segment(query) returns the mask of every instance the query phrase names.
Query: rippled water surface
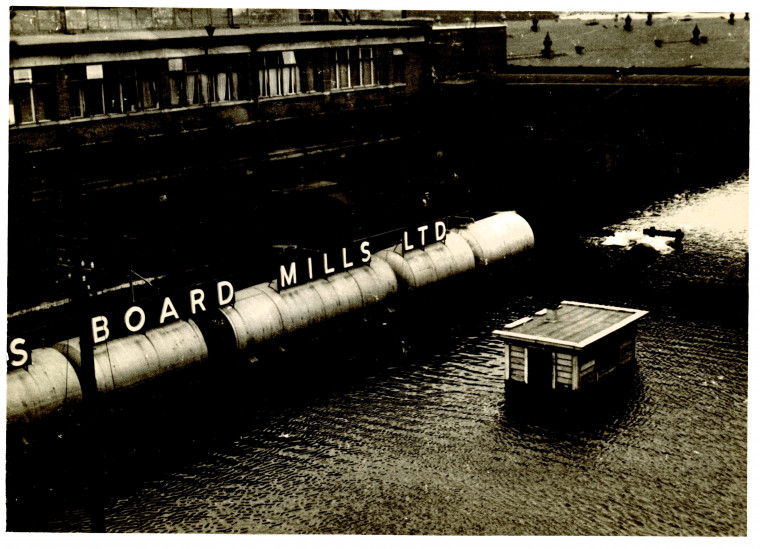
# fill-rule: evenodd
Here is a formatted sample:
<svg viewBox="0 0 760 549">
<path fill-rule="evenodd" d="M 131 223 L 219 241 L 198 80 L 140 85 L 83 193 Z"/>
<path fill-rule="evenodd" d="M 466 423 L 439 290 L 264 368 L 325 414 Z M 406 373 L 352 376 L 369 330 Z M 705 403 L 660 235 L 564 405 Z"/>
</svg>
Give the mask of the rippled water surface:
<svg viewBox="0 0 760 549">
<path fill-rule="evenodd" d="M 353 345 L 348 352 L 342 335 L 324 333 L 267 350 L 251 366 L 220 367 L 218 376 L 183 382 L 183 391 L 165 389 L 166 397 L 140 393 L 140 411 L 112 411 L 113 421 L 102 434 L 105 453 L 104 500 L 106 529 L 111 532 L 175 532 L 532 535 L 747 535 L 747 338 L 746 305 L 747 200 L 749 184 L 746 177 L 716 187 L 676 196 L 580 239 L 569 248 L 541 251 L 520 269 L 535 269 L 535 276 L 523 277 L 515 269 L 450 285 L 429 298 L 439 304 L 431 312 L 423 303 L 399 308 L 368 328 L 342 326 Z M 503 345 L 490 331 L 539 308 L 558 297 L 644 308 L 651 312 L 640 321 L 637 349 L 638 367 L 626 384 L 609 398 L 567 407 L 539 401 L 514 406 L 504 395 Z M 58 477 L 33 486 L 48 499 L 35 519 L 20 519 L 9 502 L 9 528 L 66 531 L 87 530 L 91 516 L 86 491 L 79 494 Z M 650 227 L 686 230 L 681 251 L 658 256 L 599 246 L 605 232 Z M 545 268 L 560 257 L 591 261 L 594 268 L 576 277 Z M 162 397 L 173 412 L 162 409 Z"/>
</svg>

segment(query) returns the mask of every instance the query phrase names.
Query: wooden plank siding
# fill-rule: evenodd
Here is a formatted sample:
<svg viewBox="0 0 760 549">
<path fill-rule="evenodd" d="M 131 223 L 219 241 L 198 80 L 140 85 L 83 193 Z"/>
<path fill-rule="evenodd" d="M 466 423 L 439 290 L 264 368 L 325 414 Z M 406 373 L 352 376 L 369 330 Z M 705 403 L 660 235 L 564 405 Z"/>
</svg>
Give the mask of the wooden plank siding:
<svg viewBox="0 0 760 549">
<path fill-rule="evenodd" d="M 596 371 L 595 367 L 596 361 L 593 359 L 581 364 L 579 368 L 579 373 L 581 385 L 586 385 L 584 384 L 590 383 L 596 380 Z"/>
<path fill-rule="evenodd" d="M 554 377 L 555 381 L 555 386 L 560 385 L 567 387 L 573 386 L 573 355 L 562 353 L 554 353 L 555 373 Z"/>
<path fill-rule="evenodd" d="M 578 359 L 577 355 L 573 355 L 572 358 L 572 386 L 573 390 L 579 390 L 580 388 L 579 370 L 578 363 Z"/>
<path fill-rule="evenodd" d="M 634 360 L 635 352 L 635 344 L 633 339 L 624 339 L 620 345 L 619 360 L 620 365 L 626 364 Z"/>
<path fill-rule="evenodd" d="M 526 362 L 526 348 L 520 346 L 508 345 L 508 358 L 509 378 L 521 382 L 526 382 L 527 378 L 525 370 Z"/>
</svg>

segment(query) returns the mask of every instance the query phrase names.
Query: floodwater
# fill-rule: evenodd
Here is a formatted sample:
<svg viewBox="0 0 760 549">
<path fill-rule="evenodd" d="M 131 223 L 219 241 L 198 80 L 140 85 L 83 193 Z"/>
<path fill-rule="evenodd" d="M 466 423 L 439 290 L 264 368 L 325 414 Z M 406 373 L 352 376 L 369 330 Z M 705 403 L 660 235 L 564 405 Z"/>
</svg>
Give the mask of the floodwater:
<svg viewBox="0 0 760 549">
<path fill-rule="evenodd" d="M 93 436 L 72 427 L 51 427 L 54 441 L 28 438 L 19 443 L 9 439 L 8 484 L 8 530 L 87 531 L 97 515 L 108 532 L 351 534 L 741 536 L 747 534 L 747 342 L 748 177 L 677 195 L 560 244 L 537 242 L 536 253 L 524 262 L 452 284 L 407 303 L 262 349 L 251 363 L 215 365 L 111 401 Z M 627 385 L 591 403 L 565 406 L 539 401 L 515 405 L 505 397 L 502 343 L 490 332 L 559 298 L 635 307 L 651 311 L 640 321 L 637 351 L 638 364 Z M 681 249 L 602 245 L 614 232 L 631 233 L 652 226 L 686 232 Z M 80 449 L 86 439 L 97 449 L 95 457 Z"/>
</svg>

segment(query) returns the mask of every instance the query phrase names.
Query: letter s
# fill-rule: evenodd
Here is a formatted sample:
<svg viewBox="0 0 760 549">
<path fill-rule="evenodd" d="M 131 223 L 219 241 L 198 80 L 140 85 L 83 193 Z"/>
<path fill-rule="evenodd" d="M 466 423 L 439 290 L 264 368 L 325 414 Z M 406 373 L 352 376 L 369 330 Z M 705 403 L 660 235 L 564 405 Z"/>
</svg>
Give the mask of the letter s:
<svg viewBox="0 0 760 549">
<path fill-rule="evenodd" d="M 29 357 L 28 353 L 23 347 L 19 348 L 19 346 L 24 346 L 27 341 L 23 338 L 16 338 L 11 341 L 9 348 L 12 355 L 15 355 L 21 357 L 19 359 L 10 361 L 10 365 L 14 367 L 22 366 L 26 364 Z"/>
<path fill-rule="evenodd" d="M 369 241 L 363 241 L 360 246 L 360 250 L 364 256 L 360 259 L 362 263 L 369 263 L 371 259 L 371 253 L 369 249 L 370 244 Z"/>
</svg>

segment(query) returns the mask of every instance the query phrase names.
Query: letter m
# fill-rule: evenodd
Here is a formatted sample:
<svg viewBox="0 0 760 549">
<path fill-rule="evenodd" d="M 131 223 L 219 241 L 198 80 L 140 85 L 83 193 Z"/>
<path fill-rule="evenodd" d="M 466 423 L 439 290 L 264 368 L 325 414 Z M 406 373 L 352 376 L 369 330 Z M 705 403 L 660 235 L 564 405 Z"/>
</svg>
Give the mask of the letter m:
<svg viewBox="0 0 760 549">
<path fill-rule="evenodd" d="M 297 284 L 296 271 L 296 265 L 295 261 L 291 262 L 289 270 L 287 272 L 284 265 L 280 265 L 280 289 L 284 289 L 290 286 Z"/>
</svg>

